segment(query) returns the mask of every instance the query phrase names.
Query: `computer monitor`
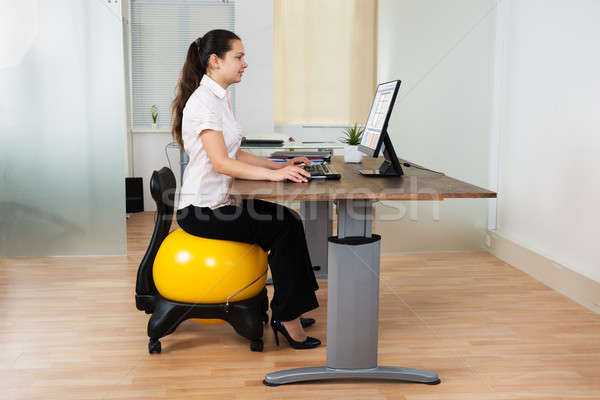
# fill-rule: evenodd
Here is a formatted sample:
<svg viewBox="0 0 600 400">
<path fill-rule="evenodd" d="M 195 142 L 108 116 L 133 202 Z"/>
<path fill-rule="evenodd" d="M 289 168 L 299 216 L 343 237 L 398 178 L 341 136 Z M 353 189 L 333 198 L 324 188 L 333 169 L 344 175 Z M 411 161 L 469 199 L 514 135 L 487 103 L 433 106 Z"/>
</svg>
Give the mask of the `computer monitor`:
<svg viewBox="0 0 600 400">
<path fill-rule="evenodd" d="M 359 148 L 360 151 L 370 156 L 377 157 L 382 150 L 385 160 L 377 170 L 359 170 L 361 174 L 367 176 L 400 176 L 404 174 L 387 131 L 388 122 L 392 112 L 394 103 L 400 86 L 401 80 L 397 80 L 379 84 L 375 95 Z"/>
</svg>

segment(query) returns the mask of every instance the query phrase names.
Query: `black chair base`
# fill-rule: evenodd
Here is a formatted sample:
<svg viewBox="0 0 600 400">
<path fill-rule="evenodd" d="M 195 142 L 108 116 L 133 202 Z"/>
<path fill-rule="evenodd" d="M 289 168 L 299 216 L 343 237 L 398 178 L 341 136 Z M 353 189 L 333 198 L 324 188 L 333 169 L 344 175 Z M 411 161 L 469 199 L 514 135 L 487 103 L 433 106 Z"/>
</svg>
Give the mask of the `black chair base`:
<svg viewBox="0 0 600 400">
<path fill-rule="evenodd" d="M 233 327 L 237 333 L 251 341 L 250 350 L 259 352 L 263 351 L 263 323 L 268 324 L 268 302 L 267 291 L 264 287 L 259 294 L 249 299 L 236 302 L 211 304 L 197 304 L 177 302 L 166 299 L 159 295 L 136 295 L 136 308 L 152 315 L 148 323 L 149 349 L 150 354 L 161 352 L 161 344 L 159 339 L 172 333 L 184 321 L 191 318 L 208 319 L 223 319 Z"/>
</svg>

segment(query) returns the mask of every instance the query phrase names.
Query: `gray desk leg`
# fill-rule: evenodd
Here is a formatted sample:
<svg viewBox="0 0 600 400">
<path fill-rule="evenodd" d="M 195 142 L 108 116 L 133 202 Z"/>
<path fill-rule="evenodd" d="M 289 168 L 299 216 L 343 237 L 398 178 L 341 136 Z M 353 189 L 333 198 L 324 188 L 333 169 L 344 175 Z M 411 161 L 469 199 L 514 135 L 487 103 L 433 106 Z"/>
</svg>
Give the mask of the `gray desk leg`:
<svg viewBox="0 0 600 400">
<path fill-rule="evenodd" d="M 439 376 L 434 372 L 398 367 L 377 366 L 379 281 L 380 275 L 380 236 L 371 234 L 371 201 L 353 200 L 343 200 L 338 202 L 338 237 L 330 240 L 328 244 L 328 267 L 327 354 L 326 366 L 293 369 L 266 374 L 263 384 L 271 386 L 307 381 L 346 378 L 380 379 L 431 384 L 440 384 Z"/>
<path fill-rule="evenodd" d="M 322 201 L 320 202 L 302 202 L 300 210 L 303 219 L 308 248 L 311 260 L 314 266 L 318 266 L 319 270 L 314 272 L 317 279 L 327 279 L 328 273 L 328 245 L 327 240 L 332 234 L 332 205 L 330 201 Z"/>
</svg>

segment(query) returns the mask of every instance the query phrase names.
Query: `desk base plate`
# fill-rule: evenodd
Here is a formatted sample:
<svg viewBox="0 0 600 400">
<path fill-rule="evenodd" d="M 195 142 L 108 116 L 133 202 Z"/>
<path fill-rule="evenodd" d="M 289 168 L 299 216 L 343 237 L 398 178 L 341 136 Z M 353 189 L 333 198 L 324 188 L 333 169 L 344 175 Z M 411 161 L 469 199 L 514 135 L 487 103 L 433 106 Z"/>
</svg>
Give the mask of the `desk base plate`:
<svg viewBox="0 0 600 400">
<path fill-rule="evenodd" d="M 379 367 L 364 369 L 340 369 L 325 367 L 311 367 L 285 370 L 267 374 L 262 383 L 267 386 L 277 386 L 285 384 L 319 380 L 352 378 L 392 380 L 407 382 L 411 382 L 435 385 L 441 382 L 437 373 L 428 371 L 401 367 L 393 367 L 379 366 Z"/>
</svg>

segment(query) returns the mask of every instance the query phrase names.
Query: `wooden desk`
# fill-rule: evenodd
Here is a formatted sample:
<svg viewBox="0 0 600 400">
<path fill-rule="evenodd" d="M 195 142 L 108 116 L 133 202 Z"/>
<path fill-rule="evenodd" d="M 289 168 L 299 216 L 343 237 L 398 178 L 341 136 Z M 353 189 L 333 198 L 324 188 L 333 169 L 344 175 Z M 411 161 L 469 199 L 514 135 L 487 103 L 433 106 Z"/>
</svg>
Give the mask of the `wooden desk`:
<svg viewBox="0 0 600 400">
<path fill-rule="evenodd" d="M 242 198 L 256 198 L 275 201 L 331 201 L 341 199 L 402 200 L 442 200 L 446 198 L 496 198 L 496 193 L 444 175 L 411 167 L 403 166 L 404 176 L 389 178 L 365 178 L 356 171 L 363 169 L 377 169 L 384 158 L 364 158 L 362 164 L 344 164 L 342 156 L 333 156 L 332 163 L 342 175 L 341 180 L 313 180 L 309 184 L 286 182 L 276 182 L 241 180 L 235 180 L 231 192 L 231 197 Z"/>
<path fill-rule="evenodd" d="M 256 198 L 274 201 L 300 201 L 312 260 L 325 264 L 325 274 L 328 280 L 327 336 L 327 366 L 291 369 L 267 374 L 263 383 L 270 386 L 305 381 L 342 378 L 364 378 L 393 380 L 435 384 L 440 382 L 438 375 L 434 372 L 398 367 L 386 367 L 377 365 L 380 237 L 372 232 L 372 204 L 378 200 L 442 200 L 446 198 L 496 198 L 494 192 L 436 173 L 414 167 L 403 167 L 405 175 L 401 177 L 382 178 L 363 177 L 357 171 L 361 169 L 376 169 L 383 159 L 364 158 L 362 165 L 344 164 L 342 157 L 333 157 L 332 163 L 343 177 L 339 181 L 315 180 L 309 183 L 274 182 L 235 180 L 230 195 L 235 198 Z M 331 202 L 335 200 L 338 217 L 338 236 L 331 237 Z"/>
</svg>

